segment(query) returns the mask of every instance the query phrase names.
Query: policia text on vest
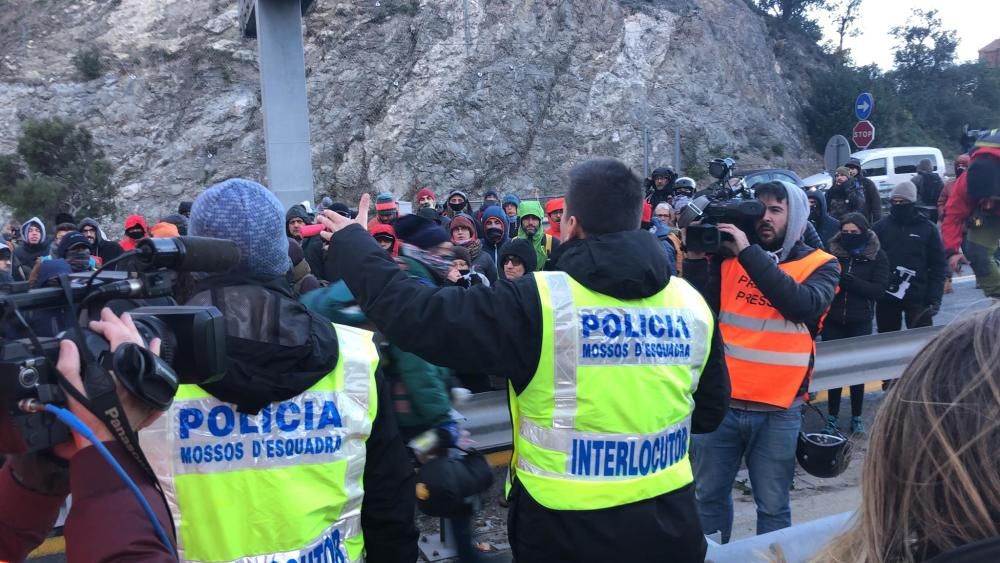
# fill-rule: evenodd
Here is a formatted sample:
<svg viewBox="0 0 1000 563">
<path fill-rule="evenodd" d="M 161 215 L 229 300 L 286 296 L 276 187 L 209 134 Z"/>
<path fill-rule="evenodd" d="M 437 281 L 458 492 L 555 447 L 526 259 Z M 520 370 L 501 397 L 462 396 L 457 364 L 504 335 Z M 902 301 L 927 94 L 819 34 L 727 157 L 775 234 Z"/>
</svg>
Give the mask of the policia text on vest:
<svg viewBox="0 0 1000 563">
<path fill-rule="evenodd" d="M 219 400 L 196 385 L 181 385 L 168 412 L 144 431 L 143 445 L 166 496 L 178 533 L 178 551 L 183 561 L 294 563 L 333 563 L 361 561 L 364 551 L 361 517 L 367 440 L 377 411 L 377 395 L 372 391 L 378 356 L 370 332 L 334 324 L 341 347 L 336 367 L 305 391 L 288 400 L 272 403 L 256 414 L 239 413 L 234 405 Z"/>
<path fill-rule="evenodd" d="M 713 332 L 711 313 L 697 291 L 678 278 L 657 294 L 644 299 L 621 301 L 588 289 L 562 272 L 535 273 L 542 311 L 542 353 L 536 373 L 521 394 L 509 390 L 515 441 L 511 473 L 536 502 L 551 510 L 587 510 L 607 508 L 652 498 L 688 485 L 693 479 L 688 456 L 693 393 L 705 364 Z"/>
</svg>

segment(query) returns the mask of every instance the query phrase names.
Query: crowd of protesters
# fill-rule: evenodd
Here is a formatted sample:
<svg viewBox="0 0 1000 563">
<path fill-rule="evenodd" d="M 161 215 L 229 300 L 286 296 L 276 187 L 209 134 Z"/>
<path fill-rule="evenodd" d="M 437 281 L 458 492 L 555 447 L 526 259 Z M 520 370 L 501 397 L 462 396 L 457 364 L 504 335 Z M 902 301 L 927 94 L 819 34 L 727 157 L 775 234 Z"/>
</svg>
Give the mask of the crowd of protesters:
<svg viewBox="0 0 1000 563">
<path fill-rule="evenodd" d="M 855 161 L 836 171 L 834 184 L 828 192 L 802 192 L 774 182 L 756 186 L 769 214 L 755 233 L 725 232 L 736 239 L 725 244 L 739 262 L 687 252 L 678 219 L 697 191 L 695 180 L 679 176 L 669 167 L 656 168 L 649 179 L 639 227 L 654 239 L 642 254 L 664 268 L 663 276 L 685 278 L 704 296 L 716 315 L 727 344 L 738 340 L 737 305 L 721 297 L 733 272 L 745 272 L 778 312 L 768 323 L 790 323 L 803 328 L 805 352 L 815 339 L 834 340 L 897 330 L 931 325 L 940 307 L 948 271 L 944 246 L 936 223 L 951 206 L 942 205 L 929 217 L 921 204 L 948 200 L 953 185 L 937 186 L 925 173 L 893 187 L 887 217 L 881 217 L 881 201 Z M 378 194 L 367 232 L 408 278 L 428 287 L 489 287 L 510 282 L 550 268 L 559 257 L 566 203 L 562 196 L 540 201 L 488 190 L 477 209 L 465 191 L 452 190 L 439 201 L 437 192 L 425 188 L 416 193 L 414 213 L 403 214 L 393 193 Z M 731 482 L 743 454 L 721 456 L 721 448 L 743 439 L 727 435 L 733 412 L 750 413 L 760 444 L 744 446 L 758 508 L 758 531 L 762 533 L 791 525 L 788 499 L 792 465 L 763 452 L 768 470 L 752 450 L 767 440 L 793 442 L 799 428 L 800 383 L 792 380 L 787 399 L 777 397 L 778 390 L 746 390 L 741 369 L 750 371 L 727 345 L 726 359 L 733 382 L 732 410 L 718 429 L 698 436 L 693 445 L 699 516 L 706 532 L 717 531 L 728 541 L 732 523 Z M 59 214 L 50 222 L 38 217 L 6 223 L 0 248 L 0 282 L 27 282 L 34 288 L 51 286 L 62 274 L 132 267 L 116 260 L 146 237 L 173 237 L 187 235 L 192 202 L 182 202 L 176 212 L 153 220 L 135 213 L 124 220 L 122 241 L 110 240 L 98 220 Z M 403 440 L 410 443 L 431 431 L 445 447 L 458 445 L 463 438 L 451 409 L 453 396 L 507 387 L 507 374 L 437 366 L 379 334 L 383 370 L 391 391 L 391 402 Z M 291 295 L 312 312 L 337 323 L 372 328 L 333 260 L 325 259 L 333 233 L 322 226 L 330 212 L 353 220 L 360 211 L 325 198 L 314 209 L 311 201 L 288 207 L 284 219 L 289 269 L 285 275 Z M 864 386 L 851 386 L 851 433 L 865 433 L 862 412 Z M 475 560 L 467 516 L 452 520 L 466 561 Z M 840 434 L 840 389 L 830 390 L 826 434 Z M 789 428 L 779 436 L 766 428 L 776 420 Z M 959 175 L 969 166 L 967 158 L 955 164 Z M 792 262 L 812 263 L 798 275 Z M 39 327 L 39 334 L 55 334 L 59 327 Z M 771 212 L 782 215 L 784 224 L 772 223 Z M 54 318 L 33 319 L 33 323 L 59 323 Z"/>
</svg>

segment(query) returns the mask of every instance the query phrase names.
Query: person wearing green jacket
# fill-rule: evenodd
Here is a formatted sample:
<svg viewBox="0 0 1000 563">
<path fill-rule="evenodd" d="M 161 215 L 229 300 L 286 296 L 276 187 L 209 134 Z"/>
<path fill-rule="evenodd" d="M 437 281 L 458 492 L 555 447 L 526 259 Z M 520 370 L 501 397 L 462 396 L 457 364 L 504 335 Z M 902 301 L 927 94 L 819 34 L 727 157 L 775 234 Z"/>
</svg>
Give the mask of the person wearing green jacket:
<svg viewBox="0 0 1000 563">
<path fill-rule="evenodd" d="M 543 210 L 540 202 L 532 200 L 522 201 L 518 209 L 520 216 L 520 228 L 516 238 L 528 240 L 534 248 L 537 256 L 536 271 L 542 271 L 549 256 L 558 247 L 560 242 L 557 237 L 543 233 L 542 226 Z"/>
</svg>

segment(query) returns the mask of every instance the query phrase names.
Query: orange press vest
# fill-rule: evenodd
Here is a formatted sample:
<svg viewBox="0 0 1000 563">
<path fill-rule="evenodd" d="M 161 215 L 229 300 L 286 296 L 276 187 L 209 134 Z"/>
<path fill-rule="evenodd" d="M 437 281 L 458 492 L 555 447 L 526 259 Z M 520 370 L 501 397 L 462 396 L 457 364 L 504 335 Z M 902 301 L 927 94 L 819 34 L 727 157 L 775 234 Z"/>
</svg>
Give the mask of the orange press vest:
<svg viewBox="0 0 1000 563">
<path fill-rule="evenodd" d="M 788 321 L 768 301 L 736 258 L 730 258 L 723 261 L 719 324 L 725 345 L 725 356 L 730 375 L 733 399 L 755 402 L 789 408 L 811 377 L 815 346 L 814 336 L 805 324 Z M 800 284 L 819 268 L 835 258 L 824 251 L 816 250 L 803 258 L 777 265 L 781 270 Z M 820 318 L 819 327 L 827 314 L 826 310 Z"/>
</svg>

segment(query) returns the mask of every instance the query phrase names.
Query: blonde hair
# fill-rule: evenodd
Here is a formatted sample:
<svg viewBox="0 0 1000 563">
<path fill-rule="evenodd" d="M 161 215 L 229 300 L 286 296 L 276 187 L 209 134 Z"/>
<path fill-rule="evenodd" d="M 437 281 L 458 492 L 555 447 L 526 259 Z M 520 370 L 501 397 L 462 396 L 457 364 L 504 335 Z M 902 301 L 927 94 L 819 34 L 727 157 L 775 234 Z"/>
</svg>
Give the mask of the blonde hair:
<svg viewBox="0 0 1000 563">
<path fill-rule="evenodd" d="M 887 396 L 876 417 L 862 475 L 862 503 L 849 530 L 834 540 L 814 561 L 869 563 L 919 561 L 972 542 L 1000 536 L 1000 307 L 996 307 L 949 325 L 917 355 Z"/>
</svg>

